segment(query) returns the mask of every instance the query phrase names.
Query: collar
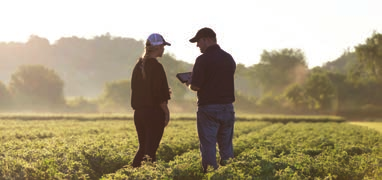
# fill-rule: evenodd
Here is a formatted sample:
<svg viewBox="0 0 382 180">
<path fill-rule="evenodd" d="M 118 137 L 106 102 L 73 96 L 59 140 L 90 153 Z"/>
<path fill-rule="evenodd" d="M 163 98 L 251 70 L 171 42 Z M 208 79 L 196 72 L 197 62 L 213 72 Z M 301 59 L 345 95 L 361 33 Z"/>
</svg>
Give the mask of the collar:
<svg viewBox="0 0 382 180">
<path fill-rule="evenodd" d="M 220 46 L 217 44 L 215 44 L 210 46 L 205 50 L 205 54 L 207 52 L 209 52 L 220 49 Z"/>
</svg>

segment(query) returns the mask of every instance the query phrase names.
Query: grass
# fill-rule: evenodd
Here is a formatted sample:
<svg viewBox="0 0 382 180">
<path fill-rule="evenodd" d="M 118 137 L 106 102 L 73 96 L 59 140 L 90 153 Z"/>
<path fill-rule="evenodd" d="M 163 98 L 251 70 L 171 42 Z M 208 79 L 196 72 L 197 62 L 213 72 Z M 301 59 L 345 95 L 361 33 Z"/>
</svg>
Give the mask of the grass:
<svg viewBox="0 0 382 180">
<path fill-rule="evenodd" d="M 382 133 L 382 122 L 351 122 L 351 124 L 363 126 L 365 126 L 371 129 L 374 129 Z"/>
<path fill-rule="evenodd" d="M 87 114 L 53 113 L 0 113 L 0 120 L 133 120 L 133 113 L 107 113 L 103 114 L 101 113 Z M 312 116 L 294 115 L 288 115 L 266 114 L 248 114 L 236 113 L 236 120 L 241 121 L 262 121 L 275 123 L 304 122 L 343 122 L 347 121 L 344 118 L 336 116 L 310 115 Z M 196 113 L 174 113 L 169 115 L 172 120 L 196 120 Z"/>
</svg>

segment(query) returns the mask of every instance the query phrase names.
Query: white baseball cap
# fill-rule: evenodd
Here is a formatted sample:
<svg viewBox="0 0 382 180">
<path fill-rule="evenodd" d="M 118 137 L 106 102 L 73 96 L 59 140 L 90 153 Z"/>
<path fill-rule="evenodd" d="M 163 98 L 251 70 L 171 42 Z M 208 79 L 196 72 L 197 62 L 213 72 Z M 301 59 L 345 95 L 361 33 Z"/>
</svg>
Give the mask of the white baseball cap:
<svg viewBox="0 0 382 180">
<path fill-rule="evenodd" d="M 171 44 L 165 41 L 165 40 L 162 35 L 161 35 L 157 33 L 154 33 L 150 35 L 147 40 L 146 45 L 156 46 L 159 45 L 166 45 L 171 46 Z"/>
</svg>

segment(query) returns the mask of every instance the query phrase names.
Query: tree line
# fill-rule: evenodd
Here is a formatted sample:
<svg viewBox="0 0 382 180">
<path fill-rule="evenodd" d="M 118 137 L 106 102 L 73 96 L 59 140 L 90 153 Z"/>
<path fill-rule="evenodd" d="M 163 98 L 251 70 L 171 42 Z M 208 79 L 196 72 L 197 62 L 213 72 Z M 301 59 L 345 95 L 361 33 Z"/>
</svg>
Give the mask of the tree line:
<svg viewBox="0 0 382 180">
<path fill-rule="evenodd" d="M 0 43 L 0 58 L 2 65 L 0 76 L 0 111 L 48 111 L 71 112 L 130 112 L 130 82 L 131 72 L 138 58 L 143 52 L 143 42 L 128 38 L 114 37 L 107 34 L 88 39 L 73 37 L 60 39 L 53 44 L 44 38 L 32 35 L 27 43 Z M 361 44 L 355 46 L 353 51 L 347 50 L 337 59 L 326 63 L 321 67 L 308 68 L 304 52 L 300 49 L 294 49 L 264 50 L 260 57 L 260 62 L 247 67 L 242 64 L 238 64 L 235 76 L 236 102 L 237 112 L 260 113 L 326 114 L 353 116 L 379 116 L 382 109 L 382 95 L 380 95 L 382 75 L 382 35 L 375 32 Z M 172 92 L 172 98 L 170 105 L 174 111 L 185 112 L 193 112 L 197 96 L 175 78 L 177 72 L 191 71 L 193 65 L 176 59 L 170 54 L 165 54 L 160 60 L 166 71 Z"/>
</svg>

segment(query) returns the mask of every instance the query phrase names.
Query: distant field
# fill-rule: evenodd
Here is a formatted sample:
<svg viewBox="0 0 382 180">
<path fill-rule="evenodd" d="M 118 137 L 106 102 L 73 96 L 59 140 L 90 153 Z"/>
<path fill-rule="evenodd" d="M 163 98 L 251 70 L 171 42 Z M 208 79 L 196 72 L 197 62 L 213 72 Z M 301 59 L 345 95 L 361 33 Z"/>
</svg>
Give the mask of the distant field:
<svg viewBox="0 0 382 180">
<path fill-rule="evenodd" d="M 133 114 L 131 113 L 119 114 L 115 113 L 111 114 L 54 114 L 32 113 L 0 113 L 0 119 L 7 120 L 133 120 Z M 343 122 L 347 121 L 344 118 L 336 116 L 317 116 L 295 115 L 280 115 L 258 114 L 236 114 L 236 121 L 263 121 L 275 123 L 302 122 Z M 196 120 L 196 113 L 188 113 L 186 114 L 179 113 L 175 114 L 170 114 L 172 120 Z"/>
<path fill-rule="evenodd" d="M 363 126 L 365 126 L 371 129 L 374 129 L 382 133 L 382 122 L 351 122 L 351 124 Z"/>
<path fill-rule="evenodd" d="M 0 118 L 0 179 L 341 179 L 381 179 L 382 175 L 382 133 L 358 125 L 347 123 L 341 123 L 343 119 L 337 117 L 309 116 L 252 116 L 240 117 L 235 126 L 234 143 L 234 150 L 235 158 L 226 166 L 222 166 L 217 170 L 203 175 L 201 169 L 201 162 L 195 121 L 195 117 L 189 116 L 174 116 L 169 125 L 166 129 L 158 151 L 158 162 L 155 164 L 145 163 L 142 168 L 134 169 L 130 165 L 138 146 L 137 137 L 131 115 L 125 114 L 102 115 L 82 114 L 10 114 L 6 115 L 2 114 Z"/>
</svg>

